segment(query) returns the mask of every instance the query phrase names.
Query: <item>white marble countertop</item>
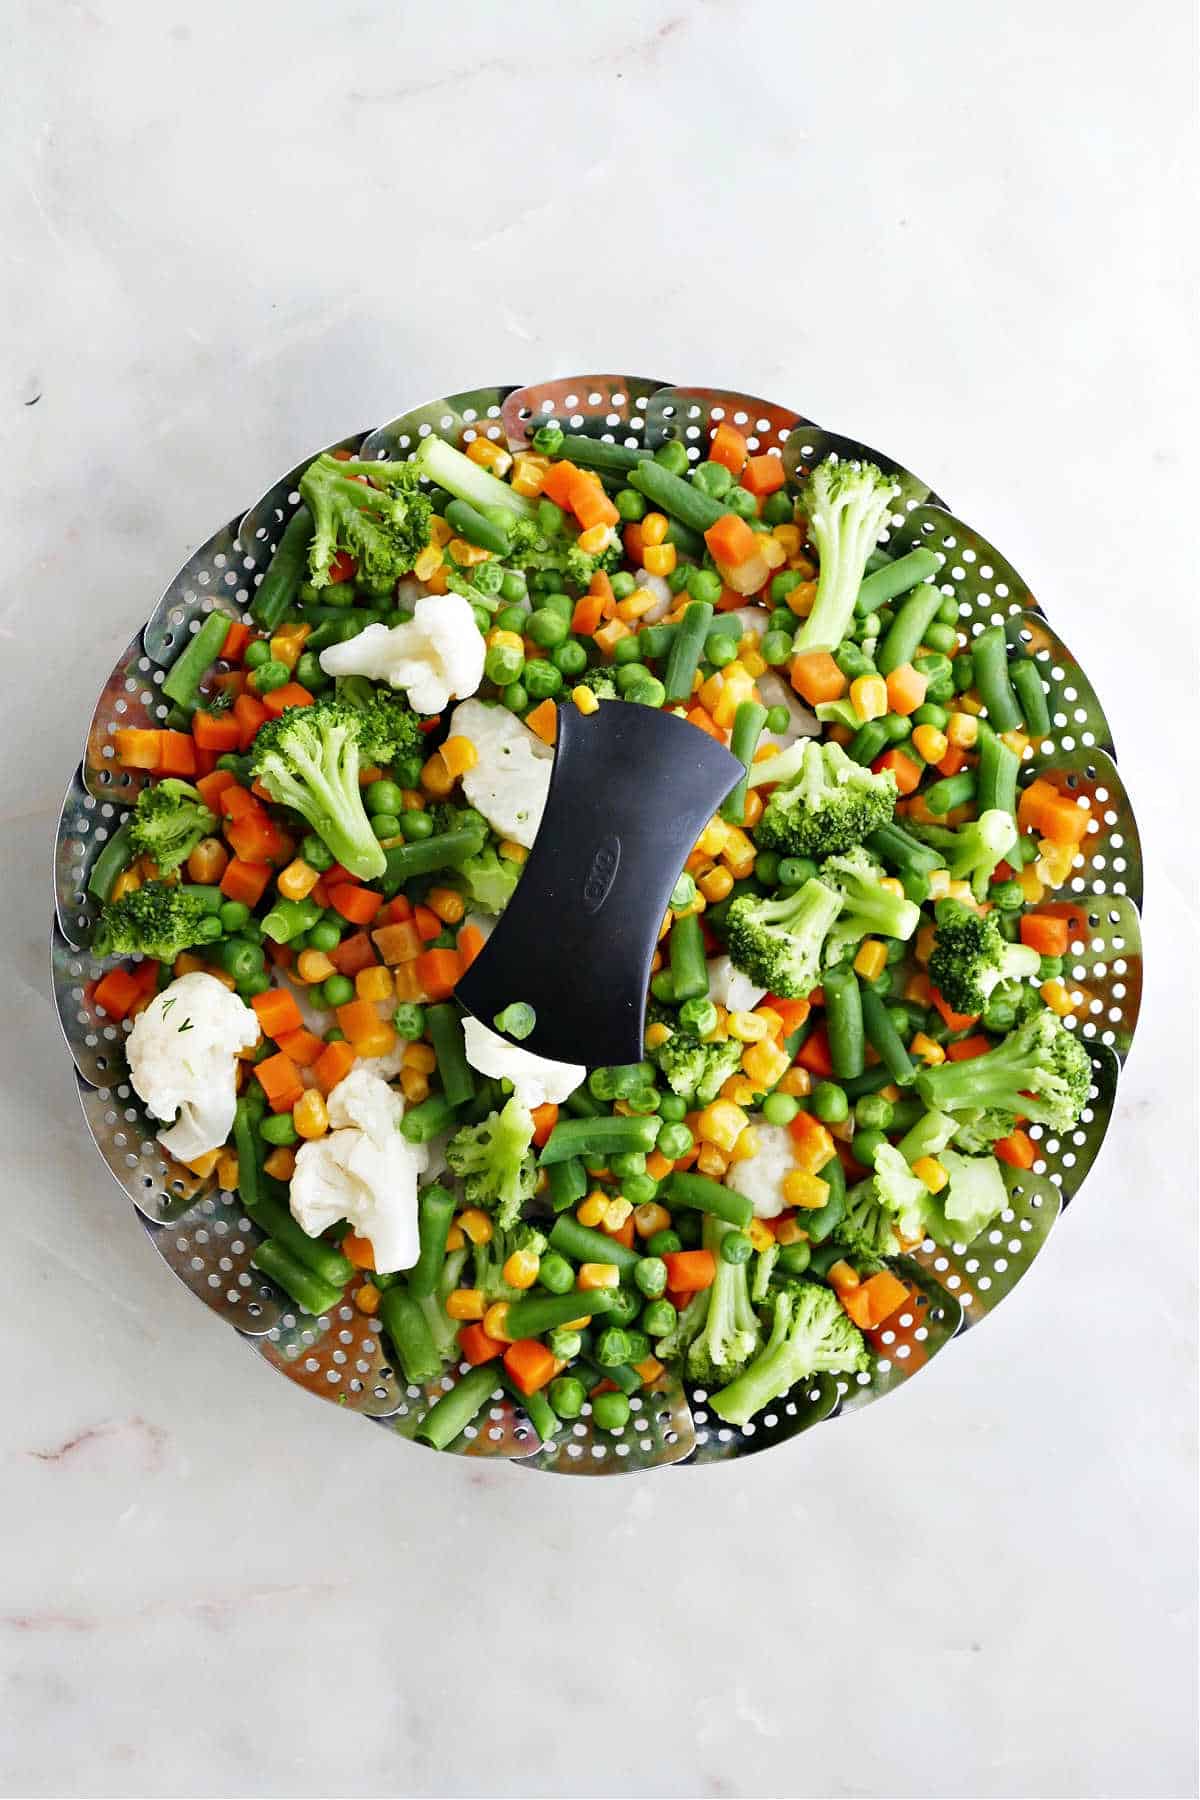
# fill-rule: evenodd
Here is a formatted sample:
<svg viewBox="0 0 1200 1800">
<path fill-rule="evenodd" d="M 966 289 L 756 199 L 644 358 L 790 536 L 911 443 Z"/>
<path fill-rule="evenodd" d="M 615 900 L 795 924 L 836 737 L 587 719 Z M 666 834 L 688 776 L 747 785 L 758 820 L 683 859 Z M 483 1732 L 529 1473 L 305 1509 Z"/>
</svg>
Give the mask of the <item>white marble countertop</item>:
<svg viewBox="0 0 1200 1800">
<path fill-rule="evenodd" d="M 1146 31 L 1113 2 L 853 9 L 775 3 L 467 4 L 56 0 L 3 8 L 1 434 L 10 481 L 0 627 L 5 1017 L 0 1063 L 6 1226 L 0 1344 L 8 1394 L 0 1431 L 0 1790 L 9 1795 L 1183 1795 L 1193 1791 L 1195 862 L 1181 787 L 1194 759 L 1194 495 L 1183 466 L 1189 356 L 1182 250 L 1191 8 L 1166 0 Z M 59 799 L 100 681 L 187 551 L 311 447 L 447 390 L 601 367 L 743 386 L 887 448 L 924 473 L 1014 559 L 1086 665 L 1109 710 L 1145 838 L 1149 961 L 1141 1029 L 1103 1158 L 1029 1280 L 998 1314 L 888 1403 L 772 1454 L 718 1469 L 615 1482 L 563 1482 L 411 1451 L 279 1381 L 169 1279 L 86 1139 L 46 989 L 48 855 Z"/>
</svg>

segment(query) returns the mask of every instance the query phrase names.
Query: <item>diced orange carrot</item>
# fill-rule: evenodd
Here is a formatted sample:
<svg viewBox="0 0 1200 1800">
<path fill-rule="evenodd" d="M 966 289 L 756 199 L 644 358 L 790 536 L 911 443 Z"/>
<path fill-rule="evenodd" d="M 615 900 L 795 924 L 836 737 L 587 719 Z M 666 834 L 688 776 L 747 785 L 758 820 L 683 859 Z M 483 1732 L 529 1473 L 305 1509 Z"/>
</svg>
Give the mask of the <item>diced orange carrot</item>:
<svg viewBox="0 0 1200 1800">
<path fill-rule="evenodd" d="M 907 717 L 923 704 L 928 684 L 927 677 L 916 670 L 912 664 L 906 662 L 893 669 L 886 678 L 889 710 Z"/>
<path fill-rule="evenodd" d="M 534 1131 L 532 1142 L 539 1147 L 544 1146 L 553 1130 L 558 1118 L 558 1108 L 556 1104 L 548 1102 L 532 1109 L 531 1113 L 534 1123 Z"/>
<path fill-rule="evenodd" d="M 622 534 L 622 540 L 627 559 L 636 567 L 642 567 L 642 558 L 645 546 L 640 524 L 636 522 L 631 522 L 626 525 Z"/>
<path fill-rule="evenodd" d="M 462 965 L 456 950 L 444 948 L 424 951 L 415 961 L 413 967 L 423 990 L 431 1001 L 440 1001 L 449 998 L 462 972 Z"/>
<path fill-rule="evenodd" d="M 1020 939 L 1022 944 L 1034 949 L 1042 956 L 1055 957 L 1065 957 L 1069 947 L 1069 931 L 1067 919 L 1053 914 L 1036 912 L 1025 914 L 1020 921 Z"/>
<path fill-rule="evenodd" d="M 892 773 L 899 795 L 912 794 L 919 785 L 922 777 L 923 769 L 898 746 L 893 746 L 878 757 L 871 766 L 874 773 Z"/>
<path fill-rule="evenodd" d="M 679 1251 L 667 1254 L 664 1258 L 668 1271 L 668 1285 L 671 1290 L 690 1294 L 710 1287 L 715 1279 L 716 1269 L 715 1258 L 710 1250 L 701 1249 Z"/>
<path fill-rule="evenodd" d="M 1035 832 L 1057 844 L 1077 846 L 1087 833 L 1089 814 L 1039 776 L 1021 793 L 1018 803 L 1018 822 L 1023 832 Z"/>
<path fill-rule="evenodd" d="M 374 1002 L 356 999 L 337 1008 L 336 1013 L 338 1025 L 349 1042 L 354 1045 L 359 1041 L 370 1038 L 378 1029 L 381 1019 Z"/>
<path fill-rule="evenodd" d="M 253 1072 L 263 1089 L 272 1110 L 277 1113 L 290 1111 L 303 1094 L 304 1088 L 298 1069 L 289 1057 L 281 1052 L 255 1065 Z"/>
<path fill-rule="evenodd" d="M 323 1039 L 304 1027 L 296 1030 L 273 1034 L 278 1047 L 301 1068 L 309 1068 L 317 1063 L 327 1047 Z"/>
<path fill-rule="evenodd" d="M 570 509 L 572 483 L 580 472 L 575 465 L 567 459 L 563 459 L 551 465 L 543 483 L 542 492 L 544 496 L 565 509 Z"/>
<path fill-rule="evenodd" d="M 252 636 L 250 627 L 239 621 L 231 621 L 220 654 L 222 660 L 229 662 L 240 661 Z"/>
<path fill-rule="evenodd" d="M 235 699 L 232 710 L 241 732 L 241 750 L 246 750 L 253 741 L 258 730 L 265 722 L 268 716 L 265 706 L 256 696 L 244 692 Z"/>
<path fill-rule="evenodd" d="M 214 812 L 219 812 L 219 797 L 226 788 L 237 785 L 234 775 L 228 770 L 217 769 L 201 777 L 195 784 L 206 806 Z"/>
<path fill-rule="evenodd" d="M 783 487 L 787 479 L 781 456 L 769 454 L 758 454 L 748 458 L 741 477 L 741 485 L 761 499 Z"/>
<path fill-rule="evenodd" d="M 114 743 L 118 760 L 125 767 L 155 772 L 160 769 L 162 753 L 161 739 L 163 734 L 158 730 L 128 727 L 115 730 Z"/>
<path fill-rule="evenodd" d="M 300 1030 L 303 1026 L 303 1020 L 298 1004 L 290 991 L 279 988 L 271 988 L 252 996 L 251 1003 L 261 1029 L 266 1036 L 278 1040 L 279 1036 Z"/>
<path fill-rule="evenodd" d="M 460 929 L 457 935 L 456 944 L 464 973 L 482 949 L 486 940 L 477 925 L 467 924 Z"/>
<path fill-rule="evenodd" d="M 571 483 L 569 504 L 584 531 L 599 525 L 604 526 L 615 525 L 619 520 L 619 512 L 605 491 L 597 475 L 589 471 L 579 471 Z"/>
<path fill-rule="evenodd" d="M 339 584 L 352 578 L 357 573 L 357 565 L 355 560 L 347 551 L 339 551 L 332 560 L 329 567 L 329 584 L 334 585 Z"/>
<path fill-rule="evenodd" d="M 841 1306 L 853 1323 L 861 1330 L 869 1330 L 873 1324 L 870 1299 L 865 1290 L 865 1283 L 853 1286 L 845 1285 L 837 1291 Z"/>
<path fill-rule="evenodd" d="M 271 862 L 280 857 L 283 849 L 283 835 L 264 809 L 256 805 L 255 810 L 229 822 L 225 828 L 225 838 L 239 859 L 252 863 Z"/>
<path fill-rule="evenodd" d="M 576 602 L 572 617 L 571 630 L 575 635 L 591 637 L 600 626 L 604 616 L 604 599 L 602 595 L 590 593 L 584 595 Z"/>
<path fill-rule="evenodd" d="M 789 1036 L 806 1022 L 811 1012 L 811 1002 L 807 999 L 791 999 L 778 997 L 768 993 L 760 1004 L 773 1010 L 782 1019 L 784 1036 Z"/>
<path fill-rule="evenodd" d="M 890 1270 L 884 1269 L 869 1277 L 862 1285 L 861 1291 L 868 1297 L 869 1312 L 868 1327 L 873 1328 L 881 1324 L 909 1300 L 910 1291 L 907 1285 Z"/>
<path fill-rule="evenodd" d="M 421 953 L 422 940 L 412 919 L 379 927 L 371 932 L 371 939 L 384 963 L 393 965 L 412 961 Z"/>
<path fill-rule="evenodd" d="M 234 752 L 240 747 L 241 731 L 236 719 L 229 714 L 213 714 L 198 709 L 192 719 L 192 731 L 195 744 L 199 747 L 220 752 Z"/>
<path fill-rule="evenodd" d="M 248 862 L 234 856 L 229 862 L 220 881 L 220 889 L 227 899 L 241 902 L 252 908 L 258 904 L 272 876 L 272 869 L 269 863 Z"/>
<path fill-rule="evenodd" d="M 946 1056 L 948 1061 L 955 1062 L 974 1059 L 987 1053 L 992 1048 L 988 1038 L 982 1034 L 975 1034 L 969 1037 L 951 1043 L 946 1046 Z"/>
<path fill-rule="evenodd" d="M 371 1240 L 350 1230 L 340 1242 L 341 1252 L 355 1267 L 365 1271 L 375 1271 L 375 1255 Z"/>
<path fill-rule="evenodd" d="M 1006 1137 L 996 1141 L 993 1145 L 993 1152 L 999 1160 L 1016 1168 L 1026 1170 L 1031 1169 L 1036 1158 L 1036 1147 L 1032 1139 L 1022 1129 L 1016 1129 Z"/>
<path fill-rule="evenodd" d="M 557 726 L 557 707 L 555 701 L 547 697 L 525 715 L 525 724 L 545 743 L 554 744 L 556 740 Z"/>
<path fill-rule="evenodd" d="M 176 731 L 163 730 L 160 734 L 160 753 L 158 772 L 165 776 L 191 777 L 196 774 L 195 743 L 190 734 Z"/>
<path fill-rule="evenodd" d="M 338 973 L 351 977 L 377 961 L 371 939 L 364 929 L 345 938 L 328 953 L 330 959 Z"/>
<path fill-rule="evenodd" d="M 833 1137 L 825 1125 L 810 1113 L 800 1112 L 793 1119 L 787 1128 L 795 1146 L 794 1155 L 797 1169 L 806 1174 L 817 1174 L 831 1159 L 835 1153 Z"/>
<path fill-rule="evenodd" d="M 611 1226 L 606 1223 L 601 1228 L 605 1235 L 629 1249 L 634 1248 L 635 1228 L 633 1219 L 631 1215 L 618 1226 Z"/>
<path fill-rule="evenodd" d="M 646 1157 L 646 1171 L 656 1181 L 663 1181 L 673 1169 L 675 1165 L 672 1160 L 656 1149 Z"/>
<path fill-rule="evenodd" d="M 705 541 L 714 559 L 728 568 L 735 568 L 753 555 L 757 548 L 757 537 L 743 518 L 734 513 L 725 513 L 704 534 Z"/>
<path fill-rule="evenodd" d="M 739 477 L 747 461 L 748 447 L 744 434 L 728 421 L 721 421 L 714 432 L 709 449 L 709 460 L 727 467 L 735 477 Z"/>
<path fill-rule="evenodd" d="M 234 820 L 259 813 L 261 809 L 247 788 L 241 786 L 232 780 L 220 792 L 218 809 L 224 819 Z"/>
<path fill-rule="evenodd" d="M 505 1352 L 505 1344 L 488 1336 L 480 1322 L 474 1322 L 461 1327 L 458 1333 L 458 1340 L 463 1359 L 475 1366 L 494 1360 Z"/>
<path fill-rule="evenodd" d="M 554 1356 L 542 1342 L 534 1337 L 514 1341 L 504 1350 L 504 1366 L 523 1395 L 531 1394 L 546 1385 L 554 1375 L 556 1365 Z"/>
<path fill-rule="evenodd" d="M 792 688 L 811 706 L 839 699 L 847 690 L 847 679 L 828 651 L 815 651 L 793 657 L 790 675 Z"/>
<path fill-rule="evenodd" d="M 407 897 L 401 894 L 386 903 L 377 916 L 377 920 L 380 926 L 387 924 L 399 923 L 411 920 L 413 916 L 413 908 Z"/>
<path fill-rule="evenodd" d="M 262 703 L 270 717 L 278 717 L 287 709 L 295 707 L 306 707 L 314 704 L 314 697 L 311 692 L 297 682 L 289 682 L 263 696 Z"/>
<path fill-rule="evenodd" d="M 965 1015 L 959 1014 L 949 1007 L 937 989 L 931 987 L 932 1001 L 950 1032 L 963 1030 L 976 1022 L 978 1015 Z"/>
<path fill-rule="evenodd" d="M 826 1029 L 822 1023 L 812 1031 L 801 1046 L 794 1060 L 800 1066 L 821 1078 L 832 1078 L 833 1070 Z"/>
<path fill-rule="evenodd" d="M 444 928 L 443 922 L 431 908 L 422 904 L 418 904 L 414 907 L 413 918 L 414 928 L 422 943 L 430 942 L 439 936 Z"/>
<path fill-rule="evenodd" d="M 355 1062 L 357 1053 L 348 1041 L 336 1041 L 325 1047 L 313 1066 L 313 1074 L 322 1092 L 326 1095 L 343 1079 Z"/>
<path fill-rule="evenodd" d="M 93 1002 L 104 1010 L 110 1019 L 119 1020 L 126 1017 L 130 1009 L 141 996 L 142 990 L 136 978 L 123 968 L 115 968 L 104 975 L 96 984 L 92 993 Z"/>
<path fill-rule="evenodd" d="M 342 883 L 329 889 L 330 903 L 333 909 L 350 923 L 365 926 L 372 922 L 383 903 L 383 898 L 377 891 L 348 883 Z"/>
<path fill-rule="evenodd" d="M 688 710 L 687 715 L 688 721 L 721 744 L 726 743 L 726 733 L 715 721 L 710 714 L 703 706 L 695 705 Z"/>
</svg>

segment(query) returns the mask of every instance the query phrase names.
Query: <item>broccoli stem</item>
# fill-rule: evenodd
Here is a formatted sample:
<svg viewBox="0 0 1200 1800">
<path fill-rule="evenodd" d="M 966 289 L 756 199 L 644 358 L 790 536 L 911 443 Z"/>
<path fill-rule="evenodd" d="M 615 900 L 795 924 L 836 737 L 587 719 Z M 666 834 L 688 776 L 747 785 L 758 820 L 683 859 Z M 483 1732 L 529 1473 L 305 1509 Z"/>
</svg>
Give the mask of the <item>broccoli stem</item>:
<svg viewBox="0 0 1200 1800">
<path fill-rule="evenodd" d="M 516 493 L 510 485 L 498 479 L 440 437 L 431 434 L 421 442 L 413 460 L 420 474 L 456 497 L 476 507 L 501 506 L 520 517 L 536 519 L 536 507 L 531 501 Z"/>
</svg>

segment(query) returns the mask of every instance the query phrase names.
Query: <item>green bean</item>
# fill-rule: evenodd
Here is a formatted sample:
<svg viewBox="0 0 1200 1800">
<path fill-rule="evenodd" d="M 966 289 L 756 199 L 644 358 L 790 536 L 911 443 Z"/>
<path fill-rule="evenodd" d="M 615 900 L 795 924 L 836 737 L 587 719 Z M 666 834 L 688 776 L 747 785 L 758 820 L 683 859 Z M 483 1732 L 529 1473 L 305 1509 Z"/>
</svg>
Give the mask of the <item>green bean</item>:
<svg viewBox="0 0 1200 1800">
<path fill-rule="evenodd" d="M 560 1426 L 560 1421 L 544 1391 L 539 1389 L 527 1394 L 520 1387 L 506 1369 L 501 1364 L 501 1380 L 503 1385 L 525 1412 L 539 1440 L 544 1443 L 553 1438 Z"/>
<path fill-rule="evenodd" d="M 474 1097 L 476 1086 L 473 1072 L 466 1057 L 462 1018 L 457 1007 L 448 1002 L 428 1007 L 426 1011 L 426 1022 L 437 1059 L 437 1066 L 445 1097 L 455 1107 Z"/>
<path fill-rule="evenodd" d="M 925 631 L 935 618 L 943 598 L 938 588 L 929 582 L 916 588 L 901 604 L 876 654 L 876 666 L 879 673 L 885 676 L 903 664 L 911 662 L 924 638 Z"/>
<path fill-rule="evenodd" d="M 577 1156 L 584 1157 L 638 1150 L 649 1153 L 654 1147 L 661 1121 L 653 1114 L 646 1116 L 600 1115 L 594 1118 L 574 1118 L 556 1123 L 539 1159 L 543 1167 Z"/>
<path fill-rule="evenodd" d="M 748 774 L 762 732 L 767 722 L 767 709 L 755 701 L 742 701 L 736 709 L 730 743 L 730 751 L 742 764 Z M 721 817 L 729 822 L 740 825 L 744 822 L 747 785 L 744 775 L 731 791 L 721 807 Z"/>
<path fill-rule="evenodd" d="M 581 1225 L 572 1214 L 564 1213 L 555 1222 L 549 1234 L 549 1242 L 552 1248 L 576 1263 L 594 1262 L 615 1264 L 623 1273 L 632 1272 L 639 1260 L 639 1253 L 600 1231 Z M 585 1291 L 575 1290 L 571 1298 L 582 1299 Z M 577 1307 L 575 1314 L 567 1313 L 564 1317 L 582 1316 L 582 1310 Z"/>
<path fill-rule="evenodd" d="M 476 1366 L 459 1378 L 455 1386 L 444 1394 L 429 1411 L 417 1428 L 416 1435 L 437 1450 L 445 1450 L 455 1441 L 489 1401 L 501 1382 L 498 1366 L 493 1361 Z"/>
<path fill-rule="evenodd" d="M 582 1289 L 574 1288 L 563 1294 L 526 1294 L 508 1304 L 504 1330 L 514 1339 L 542 1336 L 544 1332 L 566 1325 L 573 1318 L 602 1316 L 613 1310 L 617 1303 L 617 1290 L 613 1288 Z M 550 1241 L 557 1249 L 563 1250 L 552 1231 Z M 565 1223 L 565 1219 L 557 1222 L 555 1232 Z M 606 1260 L 611 1262 L 616 1260 L 610 1256 Z M 606 1244 L 614 1241 L 604 1238 Z"/>
<path fill-rule="evenodd" d="M 408 1141 L 414 1143 L 425 1143 L 456 1122 L 456 1109 L 444 1094 L 436 1094 L 405 1111 L 401 1121 L 401 1131 Z"/>
<path fill-rule="evenodd" d="M 1022 723 L 1021 709 L 1009 679 L 1007 660 L 1007 646 L 1003 626 L 997 625 L 986 629 L 975 638 L 971 647 L 974 671 L 974 684 L 987 710 L 988 721 L 997 733 L 1017 729 Z"/>
<path fill-rule="evenodd" d="M 307 506 L 300 505 L 284 529 L 275 552 L 251 603 L 251 616 L 267 631 L 274 630 L 294 600 L 303 576 L 313 532 L 313 521 Z"/>
<path fill-rule="evenodd" d="M 486 517 L 467 501 L 456 498 L 447 504 L 444 515 L 447 524 L 456 534 L 470 543 L 503 557 L 508 554 L 510 547 L 509 531 Z"/>
<path fill-rule="evenodd" d="M 858 980 L 852 968 L 842 966 L 826 970 L 823 981 L 829 1049 L 834 1073 L 840 1080 L 855 1077 L 863 1072 L 865 1047 L 862 1000 Z"/>
<path fill-rule="evenodd" d="M 860 1076 L 847 1080 L 843 1085 L 848 1098 L 853 1101 L 867 1094 L 875 1093 L 889 1084 L 891 1077 L 885 1066 L 880 1064 L 865 1068 Z"/>
<path fill-rule="evenodd" d="M 260 1192 L 260 1175 L 258 1141 L 251 1107 L 245 1099 L 240 1099 L 236 1106 L 233 1131 L 234 1145 L 238 1163 L 238 1194 L 247 1212 L 257 1202 Z"/>
<path fill-rule="evenodd" d="M 665 542 L 674 545 L 679 556 L 694 559 L 697 563 L 705 555 L 706 547 L 702 534 L 680 519 L 669 518 Z"/>
<path fill-rule="evenodd" d="M 277 899 L 262 920 L 262 928 L 265 935 L 277 944 L 287 944 L 304 932 L 321 917 L 322 907 L 310 897 L 302 900 Z"/>
<path fill-rule="evenodd" d="M 662 1191 L 668 1205 L 678 1205 L 695 1209 L 743 1229 L 748 1226 L 753 1216 L 753 1205 L 749 1198 L 703 1175 L 674 1171 L 665 1181 Z"/>
<path fill-rule="evenodd" d="M 251 1263 L 287 1293 L 303 1311 L 315 1316 L 330 1312 L 341 1301 L 341 1290 L 324 1281 L 273 1238 L 267 1238 L 252 1252 Z"/>
<path fill-rule="evenodd" d="M 232 620 L 224 612 L 214 611 L 209 614 L 172 666 L 162 686 L 163 696 L 184 707 L 194 706 L 202 677 L 221 654 Z"/>
<path fill-rule="evenodd" d="M 453 1195 L 441 1184 L 434 1184 L 420 1192 L 418 1206 L 420 1256 L 408 1275 L 409 1292 L 416 1301 L 435 1293 L 445 1258 L 446 1242 L 454 1214 L 455 1204 Z"/>
<path fill-rule="evenodd" d="M 1021 761 L 1017 753 L 1001 740 L 990 726 L 981 721 L 978 739 L 979 757 L 976 775 L 976 802 L 979 813 L 997 808 L 1015 815 L 1017 800 L 1017 778 Z"/>
<path fill-rule="evenodd" d="M 711 603 L 693 601 L 686 608 L 669 651 L 663 679 L 668 703 L 680 703 L 689 697 L 705 639 L 715 613 Z M 657 466 L 647 463 L 646 468 Z"/>
<path fill-rule="evenodd" d="M 676 919 L 671 929 L 669 940 L 670 969 L 675 997 L 678 1003 L 707 997 L 709 981 L 703 930 L 698 913 L 688 913 Z"/>
<path fill-rule="evenodd" d="M 665 513 L 702 534 L 713 526 L 731 508 L 714 499 L 687 479 L 671 473 L 654 460 L 644 460 L 628 472 L 628 484 L 641 493 Z"/>
<path fill-rule="evenodd" d="M 307 617 L 318 612 L 329 614 L 323 621 L 318 623 L 305 642 L 305 651 L 319 654 L 324 649 L 349 640 L 356 636 L 370 624 L 380 622 L 380 614 L 375 611 L 337 609 L 329 608 L 304 609 Z"/>
<path fill-rule="evenodd" d="M 379 1306 L 379 1318 L 399 1360 L 405 1382 L 422 1384 L 431 1380 L 442 1371 L 442 1359 L 435 1345 L 427 1318 L 417 1300 L 403 1286 L 391 1287 L 383 1294 Z"/>
<path fill-rule="evenodd" d="M 861 616 L 869 614 L 888 602 L 903 595 L 935 574 L 940 566 L 938 557 L 930 550 L 918 548 L 880 567 L 866 576 L 860 587 L 856 602 L 856 612 Z"/>
<path fill-rule="evenodd" d="M 93 866 L 87 885 L 88 893 L 102 902 L 107 902 L 117 876 L 124 870 L 132 855 L 129 839 L 129 829 L 127 824 L 122 824 L 102 847 Z"/>
<path fill-rule="evenodd" d="M 386 851 L 386 867 L 379 885 L 385 896 L 390 898 L 412 877 L 457 865 L 481 849 L 484 834 L 473 828 L 460 827 L 422 840 L 393 847 Z"/>
<path fill-rule="evenodd" d="M 884 1000 L 870 988 L 861 989 L 862 1017 L 866 1038 L 879 1055 L 882 1063 L 893 1081 L 901 1085 L 910 1084 L 915 1076 L 915 1071 L 906 1049 L 892 1021 Z"/>
<path fill-rule="evenodd" d="M 581 1118 L 595 1118 L 601 1116 L 604 1109 L 593 1097 L 586 1082 L 573 1091 L 564 1102 L 565 1108 L 574 1115 Z"/>
<path fill-rule="evenodd" d="M 1021 657 L 1010 664 L 1009 673 L 1011 684 L 1021 709 L 1026 727 L 1032 738 L 1041 739 L 1050 735 L 1051 724 L 1044 684 L 1035 662 L 1031 658 Z"/>
<path fill-rule="evenodd" d="M 846 1195 L 845 1174 L 840 1160 L 835 1154 L 818 1172 L 819 1178 L 826 1183 L 829 1192 L 822 1207 L 805 1211 L 803 1215 L 803 1227 L 812 1243 L 820 1243 L 836 1229 L 845 1215 Z"/>
<path fill-rule="evenodd" d="M 584 1198 L 588 1190 L 588 1180 L 583 1161 L 575 1156 L 565 1161 L 552 1164 L 548 1171 L 549 1191 L 553 1208 L 556 1213 L 562 1212 Z"/>
<path fill-rule="evenodd" d="M 677 626 L 673 624 L 655 624 L 641 628 L 637 639 L 639 654 L 644 661 L 658 660 L 668 652 L 677 632 Z"/>
<path fill-rule="evenodd" d="M 929 812 L 941 818 L 958 807 L 965 805 L 974 799 L 977 785 L 975 771 L 962 770 L 958 774 L 941 779 L 930 787 L 924 798 Z"/>
<path fill-rule="evenodd" d="M 622 475 L 653 456 L 651 450 L 607 442 L 581 434 L 567 433 L 557 454 L 574 463 L 577 467 L 605 473 Z"/>
<path fill-rule="evenodd" d="M 888 728 L 882 719 L 873 719 L 862 724 L 851 742 L 847 747 L 846 754 L 854 761 L 864 766 L 870 764 L 886 748 L 889 741 Z"/>
<path fill-rule="evenodd" d="M 242 1194 L 242 1204 L 247 1214 L 263 1233 L 321 1280 L 340 1291 L 354 1276 L 354 1265 L 334 1246 L 305 1232 L 284 1204 L 261 1192 L 252 1201 Z"/>
</svg>

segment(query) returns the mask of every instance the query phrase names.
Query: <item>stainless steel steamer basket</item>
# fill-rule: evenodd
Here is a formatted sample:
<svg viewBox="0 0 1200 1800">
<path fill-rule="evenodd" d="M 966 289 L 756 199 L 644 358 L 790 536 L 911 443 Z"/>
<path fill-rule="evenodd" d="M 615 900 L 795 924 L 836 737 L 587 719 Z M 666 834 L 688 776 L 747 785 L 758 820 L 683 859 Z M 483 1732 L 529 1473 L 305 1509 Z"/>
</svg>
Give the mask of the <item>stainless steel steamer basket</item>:
<svg viewBox="0 0 1200 1800">
<path fill-rule="evenodd" d="M 485 388 L 437 400 L 335 446 L 377 457 L 405 457 L 433 430 L 461 446 L 481 434 L 519 449 L 536 426 L 554 419 L 571 431 L 652 448 L 674 437 L 698 460 L 712 424 L 728 417 L 746 433 L 752 449 L 782 454 L 790 473 L 829 454 L 866 455 L 897 472 L 902 489 L 888 539 L 890 550 L 931 547 L 943 561 L 937 580 L 958 601 L 961 627 L 968 635 L 1002 622 L 1036 660 L 1047 689 L 1053 735 L 1025 753 L 1037 774 L 1090 803 L 1091 825 L 1068 883 L 1057 895 L 1078 909 L 1067 980 L 1082 997 L 1071 1023 L 1094 1060 L 1094 1089 L 1078 1128 L 1062 1140 L 1033 1127 L 1039 1157 L 1030 1173 L 1006 1169 L 1010 1207 L 971 1248 L 925 1245 L 904 1261 L 919 1299 L 870 1338 L 873 1364 L 856 1378 L 820 1377 L 741 1430 L 721 1425 L 706 1412 L 704 1391 L 665 1376 L 633 1400 L 631 1422 L 618 1434 L 593 1432 L 589 1412 L 542 1444 L 519 1406 L 499 1388 L 487 1412 L 450 1447 L 461 1455 L 510 1457 L 533 1469 L 583 1475 L 726 1460 L 778 1444 L 824 1419 L 864 1407 L 915 1375 L 952 1339 L 988 1314 L 1028 1271 L 1063 1206 L 1077 1193 L 1099 1150 L 1113 1112 L 1118 1073 L 1132 1041 L 1140 1004 L 1142 867 L 1137 827 L 1115 760 L 1111 731 L 1089 681 L 1011 564 L 909 470 L 776 404 L 725 390 L 669 386 L 633 376 L 586 375 L 516 388 Z M 186 563 L 119 659 L 100 696 L 60 816 L 54 855 L 53 990 L 88 1127 L 163 1261 L 188 1289 L 289 1380 L 410 1440 L 427 1409 L 458 1377 L 450 1373 L 423 1389 L 405 1385 L 392 1366 L 378 1326 L 348 1300 L 330 1315 L 309 1318 L 249 1264 L 258 1233 L 232 1195 L 168 1161 L 126 1076 L 122 1032 L 90 999 L 101 966 L 88 950 L 95 909 L 85 890 L 91 864 L 136 793 L 142 777 L 116 765 L 111 735 L 119 726 L 159 724 L 168 710 L 158 690 L 182 642 L 213 608 L 241 620 L 294 506 L 306 458 L 248 511 L 216 532 Z"/>
</svg>

